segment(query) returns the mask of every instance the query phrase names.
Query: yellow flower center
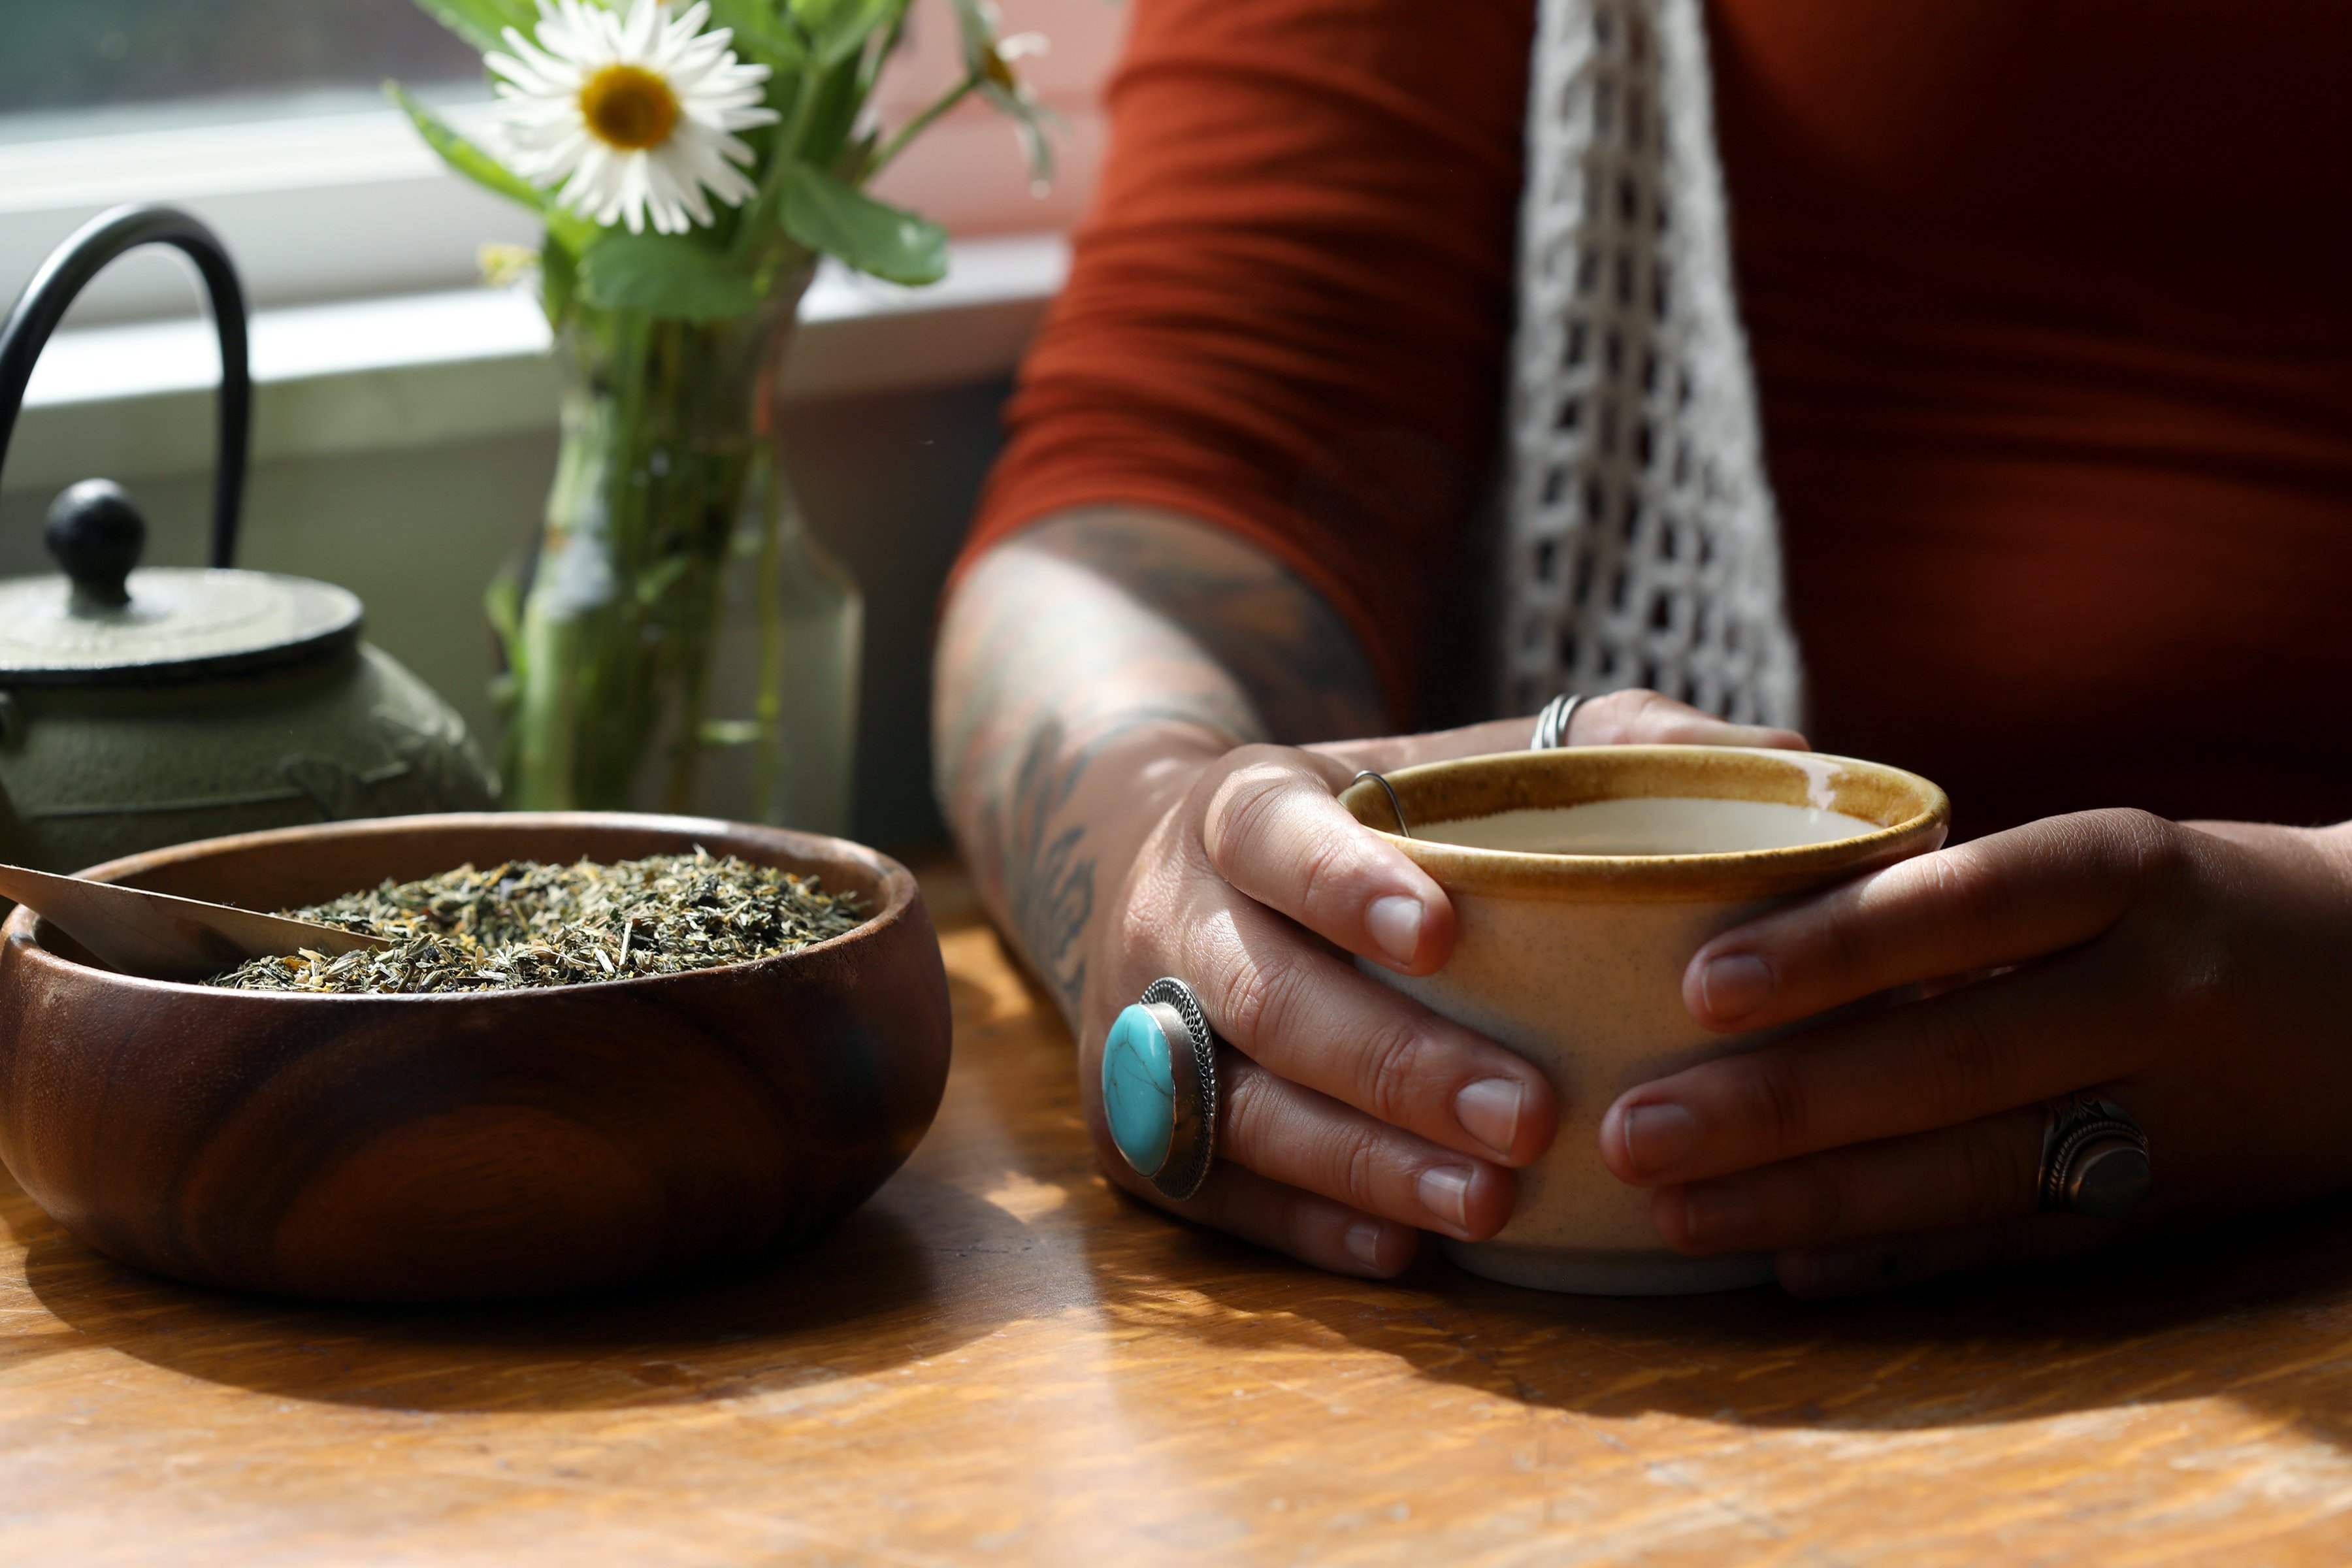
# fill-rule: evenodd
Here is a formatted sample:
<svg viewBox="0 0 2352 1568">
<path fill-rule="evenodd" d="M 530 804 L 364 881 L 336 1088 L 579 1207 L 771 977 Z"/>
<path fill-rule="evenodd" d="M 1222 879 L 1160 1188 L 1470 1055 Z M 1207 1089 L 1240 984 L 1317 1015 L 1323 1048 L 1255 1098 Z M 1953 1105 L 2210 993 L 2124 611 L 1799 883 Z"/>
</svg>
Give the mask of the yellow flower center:
<svg viewBox="0 0 2352 1568">
<path fill-rule="evenodd" d="M 1017 90 L 1019 82 L 1009 62 L 992 46 L 983 48 L 981 64 L 982 75 L 994 85 L 1009 92 Z"/>
<path fill-rule="evenodd" d="M 628 152 L 660 147 L 669 137 L 680 112 L 677 100 L 665 78 L 633 65 L 614 64 L 599 70 L 581 89 L 578 104 L 590 132 L 610 146 Z"/>
</svg>

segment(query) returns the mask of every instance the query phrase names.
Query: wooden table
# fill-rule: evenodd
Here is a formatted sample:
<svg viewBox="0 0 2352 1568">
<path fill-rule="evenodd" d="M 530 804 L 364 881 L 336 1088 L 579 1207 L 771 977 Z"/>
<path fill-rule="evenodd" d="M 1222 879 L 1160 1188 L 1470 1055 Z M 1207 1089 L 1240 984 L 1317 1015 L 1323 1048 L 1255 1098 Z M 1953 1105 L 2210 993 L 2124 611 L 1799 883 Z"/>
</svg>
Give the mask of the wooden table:
<svg viewBox="0 0 2352 1568">
<path fill-rule="evenodd" d="M 563 1563 L 2341 1563 L 2352 1556 L 2352 1222 L 2337 1212 L 2253 1227 L 2173 1256 L 1873 1303 L 1808 1307 L 1767 1291 L 1655 1303 L 1554 1298 L 1478 1282 L 1434 1263 L 1401 1286 L 1328 1279 L 1166 1221 L 1108 1190 L 1080 1134 L 1066 1035 L 1006 961 L 956 874 L 927 878 L 947 947 L 958 1016 L 957 1066 L 938 1125 L 908 1169 L 827 1243 L 751 1279 L 587 1305 L 440 1311 L 330 1310 L 222 1296 L 134 1274 L 71 1241 L 0 1176 L 0 1563 L 280 1564 L 547 1561 Z"/>
</svg>

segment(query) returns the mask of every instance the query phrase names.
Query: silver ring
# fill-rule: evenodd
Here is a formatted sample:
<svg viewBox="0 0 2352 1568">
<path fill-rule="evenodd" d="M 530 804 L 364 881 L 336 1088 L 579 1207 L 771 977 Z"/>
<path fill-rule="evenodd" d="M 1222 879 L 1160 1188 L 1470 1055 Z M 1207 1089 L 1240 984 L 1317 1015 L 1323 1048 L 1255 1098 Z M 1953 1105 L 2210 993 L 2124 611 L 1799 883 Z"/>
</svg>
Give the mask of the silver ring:
<svg viewBox="0 0 2352 1568">
<path fill-rule="evenodd" d="M 2038 1182 L 2040 1210 L 2111 1218 L 2129 1211 L 2145 1199 L 2153 1185 L 2147 1137 L 2136 1121 L 2118 1105 L 2088 1094 L 2078 1094 L 2044 1111 L 2044 1129 Z"/>
<path fill-rule="evenodd" d="M 1537 752 L 1567 746 L 1570 728 L 1575 710 L 1585 699 L 1582 694 L 1562 694 L 1552 699 L 1539 712 L 1529 749 Z"/>
<path fill-rule="evenodd" d="M 1213 1162 L 1219 1093 L 1215 1055 L 1219 1043 L 1188 984 L 1167 976 L 1149 985 L 1138 1003 L 1121 1011 L 1105 1041 L 1101 1075 L 1103 1110 L 1114 1144 L 1128 1163 L 1171 1200 L 1184 1201 L 1198 1193 Z"/>
<path fill-rule="evenodd" d="M 1381 773 L 1372 770 L 1364 770 L 1358 773 L 1350 782 L 1350 787 L 1368 779 L 1374 781 L 1386 795 L 1397 822 L 1400 834 L 1406 838 L 1413 837 L 1402 810 L 1400 799 L 1391 784 Z"/>
</svg>

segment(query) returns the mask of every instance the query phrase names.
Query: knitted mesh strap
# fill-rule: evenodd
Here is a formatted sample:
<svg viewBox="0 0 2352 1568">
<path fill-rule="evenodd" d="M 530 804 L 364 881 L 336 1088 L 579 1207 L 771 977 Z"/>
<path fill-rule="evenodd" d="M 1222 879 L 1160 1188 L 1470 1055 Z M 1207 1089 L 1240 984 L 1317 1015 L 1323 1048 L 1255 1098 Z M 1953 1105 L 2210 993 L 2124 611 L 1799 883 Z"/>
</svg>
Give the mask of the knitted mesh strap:
<svg viewBox="0 0 2352 1568">
<path fill-rule="evenodd" d="M 1701 0 L 1542 0 L 1530 87 L 1528 175 L 1518 263 L 1520 317 L 1514 346 L 1500 591 L 1500 701 L 1507 712 L 1530 712 L 1556 693 L 1648 686 L 1736 721 L 1793 725 L 1800 721 L 1801 668 L 1784 606 L 1775 506 L 1762 464 L 1754 380 L 1733 295 L 1723 180 L 1715 143 Z"/>
</svg>

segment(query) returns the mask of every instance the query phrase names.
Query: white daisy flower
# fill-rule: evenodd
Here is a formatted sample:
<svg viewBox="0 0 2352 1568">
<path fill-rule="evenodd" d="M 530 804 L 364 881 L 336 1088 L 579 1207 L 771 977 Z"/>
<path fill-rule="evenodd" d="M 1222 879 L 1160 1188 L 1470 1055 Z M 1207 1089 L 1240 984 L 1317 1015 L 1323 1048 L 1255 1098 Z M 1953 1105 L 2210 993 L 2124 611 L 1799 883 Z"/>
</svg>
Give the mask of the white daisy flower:
<svg viewBox="0 0 2352 1568">
<path fill-rule="evenodd" d="M 706 193 L 732 206 L 753 195 L 756 186 L 736 166 L 751 164 L 755 154 L 733 132 L 776 121 L 778 114 L 761 104 L 769 67 L 740 63 L 730 48 L 731 30 L 700 31 L 710 8 L 699 2 L 671 17 L 663 0 L 631 0 L 625 14 L 591 0 L 541 0 L 535 41 L 511 26 L 503 34 L 512 52 L 488 54 L 516 173 L 543 187 L 559 185 L 557 201 L 603 226 L 623 221 L 631 233 L 642 233 L 648 215 L 659 233 L 683 233 L 715 221 Z"/>
</svg>

